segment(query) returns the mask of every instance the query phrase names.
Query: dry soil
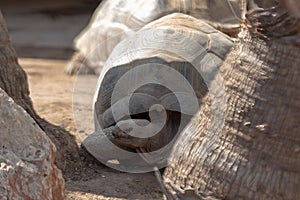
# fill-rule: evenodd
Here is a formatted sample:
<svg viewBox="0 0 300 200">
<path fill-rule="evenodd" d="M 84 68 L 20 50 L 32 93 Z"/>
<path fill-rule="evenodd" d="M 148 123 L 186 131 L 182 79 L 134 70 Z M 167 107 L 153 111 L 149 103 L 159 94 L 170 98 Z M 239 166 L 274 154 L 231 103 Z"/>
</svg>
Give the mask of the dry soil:
<svg viewBox="0 0 300 200">
<path fill-rule="evenodd" d="M 96 77 L 84 77 L 84 82 L 88 84 L 83 87 L 92 87 L 86 90 L 82 89 L 77 90 L 74 86 L 79 81 L 75 78 L 64 74 L 64 69 L 66 61 L 60 60 L 38 59 L 24 58 L 20 60 L 20 64 L 28 74 L 31 96 L 35 109 L 40 116 L 60 128 L 64 130 L 63 134 L 69 134 L 73 136 L 78 148 L 81 140 L 79 130 L 82 133 L 91 131 L 92 127 L 82 130 L 87 124 L 81 126 L 76 125 L 74 118 L 74 113 L 72 107 L 80 113 L 82 113 L 87 122 L 92 119 L 90 105 L 91 99 L 91 95 L 97 79 Z M 91 200 L 106 199 L 165 199 L 158 185 L 155 177 L 152 173 L 136 174 L 130 174 L 117 171 L 98 164 L 90 160 L 82 160 L 74 154 L 70 159 L 67 156 L 64 161 L 66 165 L 59 165 L 66 167 L 61 167 L 66 181 L 66 187 L 67 199 Z M 74 91 L 78 95 L 82 94 L 84 100 L 76 98 L 73 100 Z M 92 120 L 89 125 L 91 127 Z M 60 151 L 60 146 L 57 150 Z"/>
</svg>

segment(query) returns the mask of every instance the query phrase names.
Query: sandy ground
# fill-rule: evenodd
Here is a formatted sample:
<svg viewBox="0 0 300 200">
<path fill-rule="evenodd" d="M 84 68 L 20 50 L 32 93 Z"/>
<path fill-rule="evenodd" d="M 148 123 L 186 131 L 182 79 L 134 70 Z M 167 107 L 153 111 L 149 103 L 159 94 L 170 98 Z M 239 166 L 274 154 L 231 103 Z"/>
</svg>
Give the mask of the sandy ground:
<svg viewBox="0 0 300 200">
<path fill-rule="evenodd" d="M 40 116 L 55 125 L 60 127 L 75 138 L 77 144 L 79 147 L 82 133 L 86 132 L 87 134 L 92 131 L 93 127 L 91 112 L 91 107 L 92 95 L 97 79 L 96 77 L 83 77 L 80 81 L 75 77 L 71 77 L 64 74 L 64 70 L 66 61 L 60 60 L 36 59 L 22 58 L 19 62 L 28 75 L 31 94 L 35 109 Z M 165 199 L 158 185 L 156 178 L 152 173 L 138 174 L 129 174 L 113 170 L 90 161 L 70 160 L 65 160 L 67 168 L 62 169 L 66 181 L 67 199 L 83 199 L 81 200 L 93 199 Z M 78 118 L 76 124 L 76 112 L 82 115 L 86 122 L 78 126 Z M 78 87 L 78 83 L 83 86 Z M 83 98 L 79 98 L 81 93 Z"/>
<path fill-rule="evenodd" d="M 81 200 L 116 199 L 165 199 L 153 174 L 149 173 L 143 174 L 127 174 L 106 167 L 89 158 L 82 159 L 77 152 L 82 138 L 93 132 L 92 101 L 97 79 L 97 77 L 89 76 L 83 76 L 79 79 L 68 76 L 64 73 L 66 63 L 74 51 L 73 46 L 73 40 L 76 36 L 87 24 L 97 4 L 97 0 L 82 0 L 78 1 L 68 0 L 30 0 L 26 1 L 14 0 L 0 0 L 0 7 L 6 21 L 10 35 L 19 57 L 24 57 L 19 60 L 21 65 L 28 74 L 31 96 L 35 109 L 40 116 L 52 124 L 45 132 L 51 135 L 57 145 L 57 156 L 56 163 L 60 168 L 66 181 L 66 187 L 67 199 Z"/>
</svg>

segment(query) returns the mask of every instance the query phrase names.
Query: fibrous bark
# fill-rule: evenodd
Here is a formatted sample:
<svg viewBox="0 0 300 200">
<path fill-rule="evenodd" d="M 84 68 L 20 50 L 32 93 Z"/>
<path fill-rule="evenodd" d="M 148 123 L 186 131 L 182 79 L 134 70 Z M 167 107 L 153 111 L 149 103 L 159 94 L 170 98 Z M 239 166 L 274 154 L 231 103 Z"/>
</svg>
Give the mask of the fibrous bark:
<svg viewBox="0 0 300 200">
<path fill-rule="evenodd" d="M 56 146 L 58 150 L 56 157 L 56 163 L 60 169 L 64 169 L 68 167 L 64 165 L 66 157 L 71 160 L 76 160 L 78 157 L 77 146 L 74 137 L 64 130 L 49 123 L 45 120 L 39 117 L 34 110 L 29 94 L 29 90 L 27 76 L 23 69 L 22 69 L 18 63 L 18 59 L 10 38 L 8 34 L 7 28 L 3 17 L 0 11 L 0 86 L 15 102 L 17 104 L 24 108 L 26 112 L 30 115 L 45 132 Z"/>
<path fill-rule="evenodd" d="M 172 157 L 164 175 L 164 182 L 173 198 L 208 199 L 296 199 L 300 196 L 300 87 L 300 47 L 294 39 L 297 33 L 291 24 L 298 24 L 283 10 L 269 9 L 267 15 L 260 10 L 249 13 L 247 27 L 239 34 L 239 40 L 235 45 L 219 72 L 223 82 L 215 87 L 223 89 L 218 93 L 213 88 L 204 99 L 204 104 L 187 128 L 179 138 L 172 153 Z M 221 104 L 224 99 L 226 111 L 222 116 Z"/>
<path fill-rule="evenodd" d="M 4 19 L 0 12 L 0 87 L 12 98 L 13 98 L 16 103 L 21 106 L 34 118 L 37 116 L 33 109 L 32 103 L 29 96 L 29 89 L 26 75 L 23 69 L 19 66 L 17 58 L 16 53 L 12 45 Z"/>
</svg>

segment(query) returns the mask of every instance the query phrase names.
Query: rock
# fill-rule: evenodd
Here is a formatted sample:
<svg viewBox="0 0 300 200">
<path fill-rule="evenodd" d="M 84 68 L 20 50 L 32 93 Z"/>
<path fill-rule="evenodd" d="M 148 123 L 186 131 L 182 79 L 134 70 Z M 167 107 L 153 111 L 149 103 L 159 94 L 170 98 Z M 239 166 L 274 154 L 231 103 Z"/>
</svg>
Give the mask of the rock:
<svg viewBox="0 0 300 200">
<path fill-rule="evenodd" d="M 0 200 L 5 199 L 12 199 L 16 200 L 20 199 L 41 199 L 45 200 L 56 199 L 64 199 L 65 195 L 64 186 L 64 181 L 61 172 L 54 164 L 54 156 L 56 149 L 54 145 L 43 131 L 39 127 L 31 117 L 20 106 L 16 105 L 12 99 L 0 88 Z"/>
</svg>

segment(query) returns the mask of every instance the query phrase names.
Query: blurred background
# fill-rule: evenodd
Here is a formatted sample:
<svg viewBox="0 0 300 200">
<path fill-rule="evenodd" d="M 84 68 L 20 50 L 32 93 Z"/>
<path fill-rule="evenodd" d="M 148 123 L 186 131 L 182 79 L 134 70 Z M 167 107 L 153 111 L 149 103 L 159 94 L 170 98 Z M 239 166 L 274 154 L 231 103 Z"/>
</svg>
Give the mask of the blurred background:
<svg viewBox="0 0 300 200">
<path fill-rule="evenodd" d="M 102 0 L 0 0 L 0 7 L 5 19 L 14 45 L 19 57 L 62 59 L 69 59 L 72 55 L 73 51 L 73 39 L 88 23 L 93 12 L 100 2 Z"/>
</svg>

